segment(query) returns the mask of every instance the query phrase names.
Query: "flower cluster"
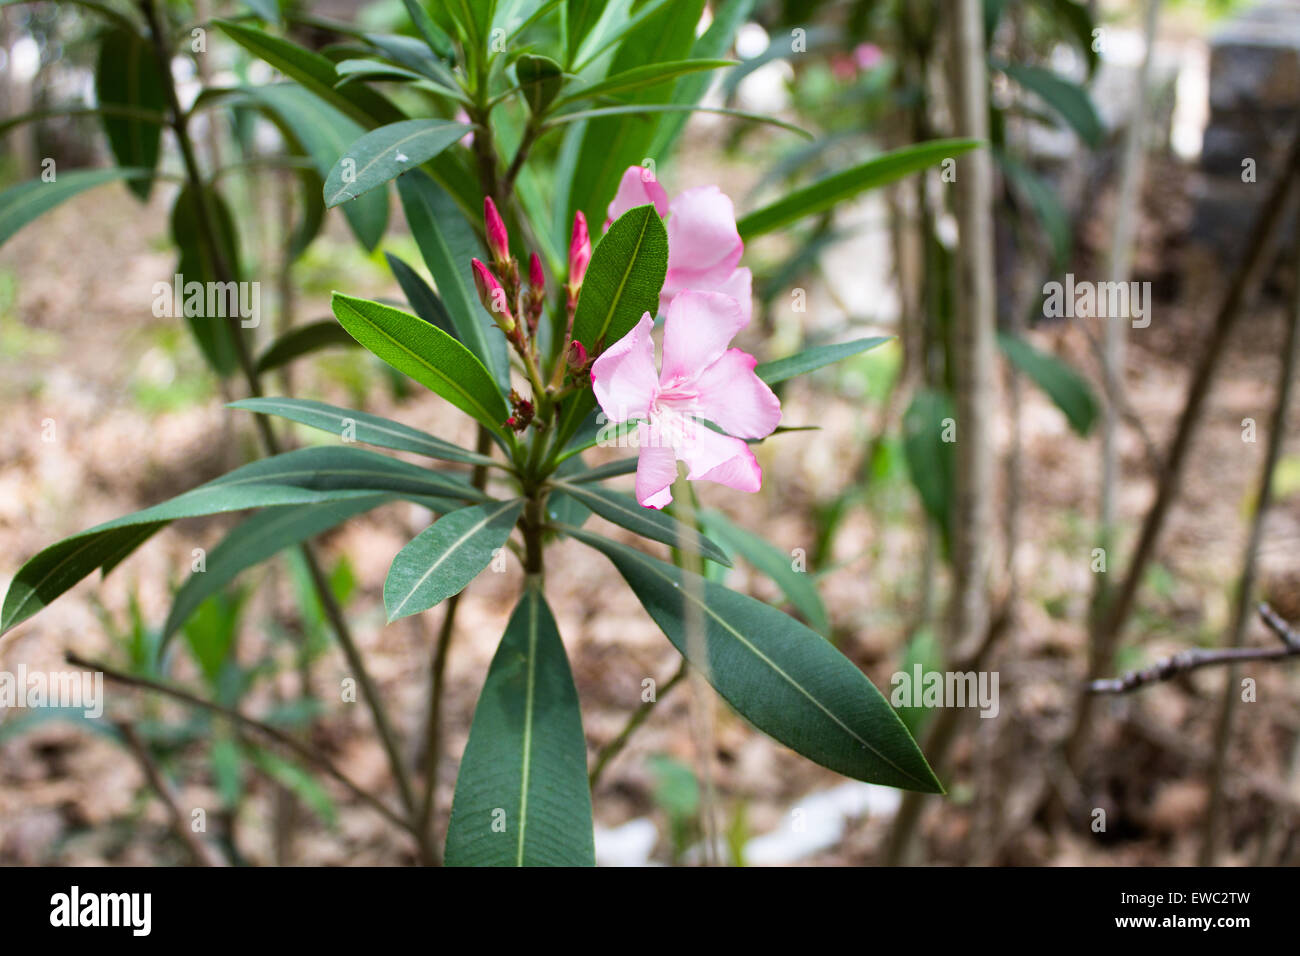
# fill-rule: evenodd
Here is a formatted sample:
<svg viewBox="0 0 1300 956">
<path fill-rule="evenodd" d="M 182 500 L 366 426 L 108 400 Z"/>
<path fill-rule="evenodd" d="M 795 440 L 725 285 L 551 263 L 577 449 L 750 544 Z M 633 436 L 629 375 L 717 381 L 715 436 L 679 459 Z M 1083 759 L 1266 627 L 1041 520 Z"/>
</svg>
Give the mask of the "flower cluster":
<svg viewBox="0 0 1300 956">
<path fill-rule="evenodd" d="M 751 321 L 751 273 L 738 265 L 743 251 L 731 200 L 714 185 L 687 190 L 671 200 L 649 170 L 631 166 L 623 176 L 616 196 L 609 206 L 607 226 L 632 207 L 652 202 L 661 216 L 667 215 L 668 271 L 661 295 L 661 311 L 665 312 L 661 364 L 656 367 L 652 317 L 648 311 L 628 334 L 605 350 L 593 363 L 591 375 L 597 400 L 610 422 L 636 422 L 639 453 L 635 496 L 642 506 L 660 509 L 672 501 L 671 485 L 677 476 L 677 461 L 686 462 L 688 480 L 708 480 L 751 493 L 761 486 L 762 470 L 745 440 L 764 438 L 778 426 L 782 414 L 778 399 L 754 371 L 756 359 L 729 343 Z"/>
</svg>

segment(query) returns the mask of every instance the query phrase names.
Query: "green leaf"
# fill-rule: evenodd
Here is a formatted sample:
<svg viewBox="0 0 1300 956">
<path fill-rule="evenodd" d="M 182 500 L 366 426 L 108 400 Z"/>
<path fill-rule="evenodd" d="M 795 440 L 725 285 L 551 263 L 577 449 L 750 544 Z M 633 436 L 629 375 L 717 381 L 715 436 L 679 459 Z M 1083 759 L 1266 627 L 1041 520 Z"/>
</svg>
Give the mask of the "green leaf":
<svg viewBox="0 0 1300 956">
<path fill-rule="evenodd" d="M 293 793 L 314 813 L 327 828 L 333 829 L 337 822 L 337 812 L 333 800 L 313 773 L 262 748 L 253 748 L 252 760 L 261 771 Z"/>
<path fill-rule="evenodd" d="M 566 477 L 566 481 L 571 484 L 576 484 L 603 481 L 610 478 L 635 473 L 639 464 L 637 456 L 613 461 L 596 467 L 576 472 Z"/>
<path fill-rule="evenodd" d="M 1098 413 L 1098 404 L 1088 383 L 1078 372 L 1054 356 L 1037 349 L 1022 339 L 1006 333 L 998 333 L 998 344 L 1008 359 L 1046 393 L 1065 415 L 1072 429 L 1082 437 L 1090 432 Z"/>
<path fill-rule="evenodd" d="M 248 87 L 243 92 L 270 112 L 287 135 L 301 145 L 322 181 L 328 178 L 339 156 L 364 133 L 364 128 L 342 112 L 308 92 L 305 88 L 291 84 L 274 84 L 261 87 Z M 343 206 L 342 210 L 358 240 L 368 249 L 376 248 L 388 225 L 388 197 L 381 193 L 364 197 Z"/>
<path fill-rule="evenodd" d="M 1090 96 L 1084 88 L 1045 68 L 1020 64 L 995 63 L 994 65 L 1015 82 L 1036 95 L 1063 118 L 1079 135 L 1087 145 L 1095 148 L 1101 144 L 1104 134 L 1102 124 Z"/>
<path fill-rule="evenodd" d="M 473 284 L 470 260 L 474 257 L 484 258 L 485 254 L 473 229 L 450 196 L 425 173 L 416 170 L 397 179 L 398 191 L 409 226 L 456 331 L 456 336 L 491 372 L 499 385 L 509 387 L 509 365 L 505 340 L 480 302 Z"/>
<path fill-rule="evenodd" d="M 393 274 L 412 308 L 419 317 L 441 329 L 456 338 L 456 328 L 443 303 L 422 277 L 403 260 L 391 253 L 385 252 L 385 257 Z"/>
<path fill-rule="evenodd" d="M 927 389 L 916 392 L 903 418 L 903 447 L 911 478 L 927 513 L 938 525 L 946 541 L 950 530 L 955 481 L 955 450 L 953 441 L 944 441 L 946 420 L 955 420 L 951 399 L 942 392 Z"/>
<path fill-rule="evenodd" d="M 725 547 L 740 555 L 753 566 L 773 580 L 812 628 L 825 637 L 830 636 L 830 622 L 813 577 L 805 571 L 798 571 L 793 568 L 791 556 L 760 537 L 733 523 L 721 512 L 708 511 L 700 515 L 707 531 Z"/>
<path fill-rule="evenodd" d="M 795 190 L 776 202 L 746 215 L 737 224 L 741 237 L 746 241 L 783 227 L 802 218 L 822 212 L 869 189 L 878 188 L 943 160 L 957 156 L 979 145 L 979 141 L 968 139 L 947 139 L 927 142 L 897 149 L 845 170 L 830 175 L 808 186 Z"/>
<path fill-rule="evenodd" d="M 473 501 L 487 500 L 483 494 L 463 480 L 365 450 L 345 446 L 305 448 L 253 462 L 168 501 L 100 525 L 51 545 L 25 563 L 11 582 L 0 611 L 0 635 L 37 612 L 97 568 L 107 573 L 153 534 L 175 519 L 272 506 L 314 504 L 382 492 Z"/>
<path fill-rule="evenodd" d="M 692 58 L 699 59 L 721 57 L 731 49 L 738 29 L 749 19 L 757 0 L 724 0 L 711 6 L 713 19 L 706 31 L 696 40 L 691 52 Z M 656 135 L 647 154 L 660 160 L 666 157 L 686 124 L 689 114 L 682 112 L 667 116 L 659 122 Z M 672 98 L 672 104 L 690 106 L 698 104 L 708 90 L 711 78 L 704 75 L 691 75 L 677 81 Z"/>
<path fill-rule="evenodd" d="M 348 148 L 333 166 L 326 181 L 324 195 L 326 205 L 331 208 L 361 195 L 424 163 L 461 139 L 472 128 L 466 124 L 440 119 L 419 119 L 390 124 L 365 134 Z"/>
<path fill-rule="evenodd" d="M 341 437 L 346 429 L 356 441 L 396 450 L 412 452 L 441 460 L 477 465 L 496 465 L 494 460 L 395 421 L 376 415 L 312 400 L 287 397 L 259 397 L 230 402 L 227 407 L 242 409 L 262 414 L 275 415 Z"/>
<path fill-rule="evenodd" d="M 705 676 L 724 699 L 757 728 L 819 764 L 844 775 L 869 782 L 925 792 L 943 793 L 942 787 L 890 704 L 853 664 L 819 635 L 773 607 L 615 542 L 577 529 L 567 532 L 608 556 L 651 616 L 678 650 Z M 686 620 L 699 619 L 705 633 L 688 636 Z"/>
<path fill-rule="evenodd" d="M 1050 239 L 1055 266 L 1063 270 L 1068 260 L 1072 244 L 1073 225 L 1068 212 L 1055 189 L 1035 172 L 999 149 L 995 156 L 1009 184 L 1017 196 L 1030 207 Z"/>
<path fill-rule="evenodd" d="M 574 318 L 574 337 L 591 352 L 598 353 L 601 347 L 616 342 L 634 327 L 644 313 L 657 314 L 660 294 L 667 271 L 668 249 L 667 233 L 653 205 L 647 204 L 632 209 L 621 216 L 595 246 L 582 287 Z"/>
<path fill-rule="evenodd" d="M 427 610 L 464 589 L 492 560 L 496 552 L 504 547 L 522 509 L 522 499 L 505 502 L 493 502 L 457 510 L 443 516 L 406 545 L 393 560 L 384 585 L 384 600 L 389 622 Z"/>
<path fill-rule="evenodd" d="M 298 358 L 326 348 L 338 347 L 359 348 L 359 344 L 332 318 L 293 327 L 271 343 L 257 359 L 255 368 L 259 376 L 281 367 Z"/>
<path fill-rule="evenodd" d="M 229 582 L 246 569 L 268 559 L 286 547 L 300 543 L 353 517 L 395 499 L 394 495 L 372 495 L 316 504 L 275 508 L 246 520 L 232 529 L 216 548 L 206 555 L 203 570 L 192 573 L 176 594 L 162 633 L 163 647 L 205 599 L 222 591 Z"/>
<path fill-rule="evenodd" d="M 872 349 L 889 342 L 893 337 L 868 337 L 845 343 L 811 348 L 784 358 L 759 364 L 755 369 L 755 374 L 770 385 L 801 375 L 859 353 Z"/>
<path fill-rule="evenodd" d="M 406 10 L 417 30 L 434 55 L 444 60 L 453 54 L 453 46 L 451 39 L 442 28 L 437 25 L 421 0 L 402 0 Z"/>
<path fill-rule="evenodd" d="M 169 217 L 172 236 L 179 253 L 176 272 L 183 277 L 186 287 L 191 282 L 202 282 L 206 290 L 218 288 L 219 277 L 205 243 L 206 233 L 201 227 L 198 193 L 187 183 L 178 194 Z M 214 315 L 209 313 L 208 297 L 205 291 L 197 309 L 190 309 L 190 296 L 183 294 L 181 303 L 174 303 L 175 310 L 183 313 L 187 324 L 207 363 L 221 377 L 229 376 L 238 366 L 238 354 L 230 322 L 219 313 L 236 314 L 229 297 L 222 296 L 222 302 L 212 301 Z M 219 193 L 211 187 L 206 187 L 208 207 L 215 212 L 215 224 L 220 256 L 230 271 L 231 279 L 239 277 L 238 239 L 234 219 Z M 232 292 L 238 304 L 238 289 Z"/>
<path fill-rule="evenodd" d="M 563 71 L 561 66 L 549 57 L 527 54 L 520 57 L 515 66 L 516 76 L 523 95 L 532 113 L 543 114 L 558 94 L 563 83 Z"/>
<path fill-rule="evenodd" d="M 149 40 L 134 30 L 116 26 L 106 32 L 100 41 L 95 83 L 97 103 L 162 113 L 167 107 L 162 77 Z M 101 118 L 112 152 L 119 166 L 148 169 L 152 174 L 158 163 L 162 130 L 158 124 L 140 119 L 104 113 Z M 142 201 L 147 200 L 154 180 L 150 177 L 128 180 L 128 188 Z"/>
<path fill-rule="evenodd" d="M 643 536 L 683 550 L 699 554 L 727 567 L 732 566 L 728 555 L 711 540 L 668 514 L 639 505 L 634 497 L 614 491 L 557 481 L 557 486 L 563 494 L 573 497 L 600 517 Z"/>
<path fill-rule="evenodd" d="M 657 123 L 643 115 L 628 116 L 604 116 L 588 121 L 582 137 L 566 221 L 571 221 L 574 210 L 581 208 L 592 225 L 604 222 L 607 205 L 614 196 L 620 179 L 627 168 L 642 162 L 656 133 Z M 678 60 L 688 56 L 695 41 L 695 27 L 700 20 L 705 0 L 673 0 L 658 7 L 645 2 L 637 7 L 611 61 L 608 73 L 614 75 L 652 64 Z M 671 95 L 674 82 L 670 79 L 630 92 L 630 104 L 664 103 Z"/>
<path fill-rule="evenodd" d="M 0 192 L 0 247 L 23 227 L 77 194 L 109 182 L 136 177 L 150 177 L 153 173 L 150 169 L 117 167 L 109 169 L 77 170 L 59 173 L 52 183 L 37 179 L 21 183 Z"/>
<path fill-rule="evenodd" d="M 809 140 L 814 139 L 813 135 L 799 126 L 771 116 L 730 108 L 680 104 L 638 104 L 578 110 L 552 116 L 545 125 L 549 127 L 602 117 L 629 116 L 652 130 L 658 129 L 662 123 L 651 122 L 647 117 L 652 114 L 678 114 L 701 112 L 728 116 L 752 122 L 775 126 L 797 134 Z"/>
<path fill-rule="evenodd" d="M 720 59 L 686 59 L 648 64 L 618 73 L 565 94 L 559 102 L 565 104 L 579 100 L 624 93 L 661 83 L 690 73 L 713 70 L 736 65 L 737 61 Z"/>
<path fill-rule="evenodd" d="M 477 357 L 453 337 L 413 315 L 381 304 L 335 292 L 332 301 L 333 310 L 342 325 L 365 347 L 390 365 L 424 385 L 470 415 L 499 436 L 507 435 L 503 424 L 509 413 L 497 385 Z"/>
<path fill-rule="evenodd" d="M 583 41 L 600 19 L 610 0 L 567 0 L 566 5 L 567 27 L 566 48 L 571 62 L 573 57 L 579 49 Z"/>
<path fill-rule="evenodd" d="M 550 609 L 536 586 L 528 586 L 507 626 L 478 701 L 458 775 L 446 842 L 445 861 L 448 866 L 594 866 L 594 839 L 585 742 L 579 703 L 563 644 Z"/>
<path fill-rule="evenodd" d="M 1079 50 L 1087 61 L 1089 78 L 1093 76 L 1099 64 L 1099 53 L 1094 47 L 1093 31 L 1095 24 L 1091 13 L 1085 5 L 1074 0 L 1051 0 L 1050 5 L 1052 11 L 1063 23 L 1068 32 L 1072 33 Z"/>
</svg>

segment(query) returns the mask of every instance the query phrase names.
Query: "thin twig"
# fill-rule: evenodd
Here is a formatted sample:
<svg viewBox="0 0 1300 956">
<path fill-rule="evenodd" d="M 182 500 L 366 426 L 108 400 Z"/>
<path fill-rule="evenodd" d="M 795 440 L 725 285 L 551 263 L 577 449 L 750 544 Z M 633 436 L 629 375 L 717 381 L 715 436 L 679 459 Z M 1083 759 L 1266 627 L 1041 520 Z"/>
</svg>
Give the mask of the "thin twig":
<svg viewBox="0 0 1300 956">
<path fill-rule="evenodd" d="M 1271 661 L 1300 657 L 1300 637 L 1265 604 L 1260 604 L 1260 615 L 1268 626 L 1281 636 L 1285 634 L 1283 647 L 1252 648 L 1188 649 L 1159 660 L 1147 668 L 1128 672 L 1115 678 L 1093 680 L 1086 685 L 1090 694 L 1115 694 L 1126 693 L 1203 667 L 1228 665 L 1245 661 Z M 1283 630 L 1279 631 L 1271 618 L 1276 620 Z"/>
<path fill-rule="evenodd" d="M 594 791 L 605 768 L 625 747 L 632 735 L 648 717 L 657 702 L 683 680 L 688 670 L 688 663 L 683 659 L 677 671 L 656 695 L 656 700 L 645 702 L 632 714 L 619 734 L 603 747 L 598 753 L 589 776 L 589 788 Z"/>
<path fill-rule="evenodd" d="M 106 679 L 128 686 L 160 693 L 173 699 L 222 715 L 244 728 L 258 733 L 320 769 L 405 832 L 413 832 L 414 826 L 392 810 L 376 797 L 362 788 L 339 770 L 326 756 L 276 728 L 217 703 L 203 699 L 183 689 L 115 670 L 99 662 L 89 660 L 70 652 L 64 656 L 69 664 L 103 674 Z"/>
<path fill-rule="evenodd" d="M 173 831 L 187 849 L 197 866 L 218 867 L 226 865 L 212 847 L 198 837 L 186 824 L 185 815 L 177 803 L 173 793 L 147 746 L 140 738 L 133 725 L 127 721 L 118 721 L 117 726 L 128 746 L 139 763 L 147 781 L 166 809 L 171 820 Z"/>
</svg>

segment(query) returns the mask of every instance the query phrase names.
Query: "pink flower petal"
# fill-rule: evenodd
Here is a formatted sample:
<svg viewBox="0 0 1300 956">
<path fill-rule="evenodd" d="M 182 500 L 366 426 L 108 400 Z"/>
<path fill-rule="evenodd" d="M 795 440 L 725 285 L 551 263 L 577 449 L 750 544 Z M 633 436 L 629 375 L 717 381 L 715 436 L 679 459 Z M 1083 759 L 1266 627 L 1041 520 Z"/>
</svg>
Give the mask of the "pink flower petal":
<svg viewBox="0 0 1300 956">
<path fill-rule="evenodd" d="M 674 383 L 694 380 L 710 365 L 721 357 L 734 336 L 745 325 L 739 304 L 735 299 L 719 293 L 687 291 L 676 296 L 669 305 L 665 322 L 661 384 L 670 389 Z"/>
<path fill-rule="evenodd" d="M 707 186 L 686 190 L 675 197 L 669 205 L 667 228 L 669 243 L 669 269 L 680 276 L 694 275 L 704 282 L 715 285 L 726 280 L 739 263 L 744 247 L 737 229 L 733 202 L 716 186 Z"/>
<path fill-rule="evenodd" d="M 741 438 L 761 438 L 771 434 L 781 420 L 780 402 L 770 388 L 754 372 L 756 358 L 739 349 L 730 349 L 703 371 L 696 382 L 700 415 L 716 424 L 729 434 Z"/>
<path fill-rule="evenodd" d="M 678 451 L 678 456 L 688 464 L 690 470 L 687 476 L 689 480 L 707 480 L 716 482 L 740 491 L 755 492 L 760 489 L 762 472 L 752 452 L 744 441 L 714 431 L 700 422 L 694 422 L 686 429 L 686 437 Z"/>
<path fill-rule="evenodd" d="M 672 502 L 671 485 L 677 476 L 676 453 L 670 445 L 660 442 L 653 429 L 647 422 L 638 425 L 638 441 L 640 448 L 635 486 L 635 492 L 638 503 L 645 507 L 660 509 Z"/>
<path fill-rule="evenodd" d="M 659 215 L 663 216 L 669 211 L 669 204 L 666 192 L 649 169 L 641 166 L 631 166 L 625 172 L 622 178 L 616 195 L 607 208 L 607 219 L 604 227 L 608 229 L 612 222 L 631 209 L 649 203 L 653 203 Z"/>
<path fill-rule="evenodd" d="M 647 311 L 636 326 L 622 338 L 604 351 L 592 366 L 592 379 L 595 396 L 606 416 L 613 422 L 623 422 L 633 418 L 648 418 L 650 405 L 654 399 L 659 377 L 655 367 L 654 344 L 652 337 L 653 319 Z"/>
</svg>

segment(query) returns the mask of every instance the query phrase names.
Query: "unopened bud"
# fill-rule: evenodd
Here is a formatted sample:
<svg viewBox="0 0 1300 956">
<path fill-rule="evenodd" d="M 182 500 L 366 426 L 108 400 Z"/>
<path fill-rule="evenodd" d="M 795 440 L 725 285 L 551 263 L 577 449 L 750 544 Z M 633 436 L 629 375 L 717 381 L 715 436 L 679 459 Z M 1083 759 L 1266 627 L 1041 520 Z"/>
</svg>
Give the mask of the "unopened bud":
<svg viewBox="0 0 1300 956">
<path fill-rule="evenodd" d="M 569 366 L 573 371 L 578 372 L 582 370 L 587 364 L 588 358 L 587 351 L 581 342 L 574 340 L 570 344 L 567 356 L 567 361 Z"/>
<path fill-rule="evenodd" d="M 484 197 L 484 212 L 485 228 L 488 246 L 495 263 L 500 264 L 509 259 L 509 239 L 505 225 L 491 197 Z"/>
<path fill-rule="evenodd" d="M 575 214 L 569 253 L 569 270 L 568 285 L 574 296 L 582 283 L 592 254 L 592 250 L 585 215 L 578 210 Z"/>
<path fill-rule="evenodd" d="M 486 265 L 474 257 L 472 264 L 474 279 L 480 300 L 502 330 L 508 334 L 514 331 L 515 323 L 509 307 L 505 290 L 496 277 Z"/>
</svg>

